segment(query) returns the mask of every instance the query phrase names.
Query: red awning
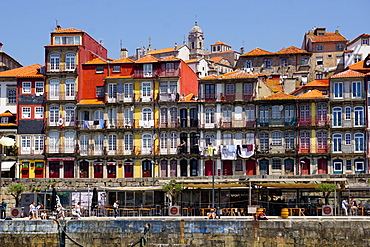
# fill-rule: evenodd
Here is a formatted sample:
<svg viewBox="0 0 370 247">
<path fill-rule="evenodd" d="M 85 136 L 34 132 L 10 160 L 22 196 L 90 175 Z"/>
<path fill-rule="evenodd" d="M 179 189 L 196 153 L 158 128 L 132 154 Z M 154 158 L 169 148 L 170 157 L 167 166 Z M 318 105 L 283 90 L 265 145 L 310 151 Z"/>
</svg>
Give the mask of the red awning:
<svg viewBox="0 0 370 247">
<path fill-rule="evenodd" d="M 73 161 L 76 159 L 74 158 L 47 158 L 47 161 Z"/>
</svg>

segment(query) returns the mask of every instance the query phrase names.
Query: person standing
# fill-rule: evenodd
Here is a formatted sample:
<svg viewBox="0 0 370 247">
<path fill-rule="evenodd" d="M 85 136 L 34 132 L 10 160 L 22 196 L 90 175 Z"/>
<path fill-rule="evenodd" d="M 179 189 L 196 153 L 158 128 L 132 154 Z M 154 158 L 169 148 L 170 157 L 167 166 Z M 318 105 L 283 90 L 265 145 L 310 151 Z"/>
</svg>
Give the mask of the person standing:
<svg viewBox="0 0 370 247">
<path fill-rule="evenodd" d="M 6 204 L 5 199 L 2 199 L 1 207 L 0 208 L 1 210 L 0 219 L 5 219 L 6 217 L 6 212 L 7 202 Z"/>
<path fill-rule="evenodd" d="M 356 216 L 357 214 L 357 208 L 358 206 L 356 200 L 353 198 L 351 198 L 350 203 L 351 211 L 352 215 Z"/>
<path fill-rule="evenodd" d="M 347 199 L 343 199 L 342 204 L 342 209 L 344 212 L 347 217 L 348 215 L 348 200 Z"/>
<path fill-rule="evenodd" d="M 114 213 L 114 218 L 116 218 L 118 214 L 118 206 L 119 208 L 118 200 L 116 200 L 113 205 Z"/>
</svg>

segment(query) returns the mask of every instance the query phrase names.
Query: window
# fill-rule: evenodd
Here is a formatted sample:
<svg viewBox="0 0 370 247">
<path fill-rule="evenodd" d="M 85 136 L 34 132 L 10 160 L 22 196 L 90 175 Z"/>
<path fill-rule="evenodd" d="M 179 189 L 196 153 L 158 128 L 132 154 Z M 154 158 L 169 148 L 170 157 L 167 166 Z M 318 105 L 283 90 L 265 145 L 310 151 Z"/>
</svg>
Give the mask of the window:
<svg viewBox="0 0 370 247">
<path fill-rule="evenodd" d="M 165 67 L 166 65 L 165 69 L 166 67 L 166 72 L 173 72 L 174 70 L 174 63 L 166 63 Z"/>
<path fill-rule="evenodd" d="M 177 92 L 177 81 L 170 81 L 170 93 L 172 94 L 176 94 Z"/>
<path fill-rule="evenodd" d="M 301 145 L 301 149 L 310 149 L 310 133 L 308 132 L 301 132 L 300 137 L 301 141 L 300 143 Z"/>
<path fill-rule="evenodd" d="M 334 83 L 334 98 L 343 98 L 343 83 L 341 82 L 338 82 Z"/>
<path fill-rule="evenodd" d="M 73 153 L 74 151 L 75 135 L 75 133 L 73 132 L 65 132 L 64 137 L 64 144 L 65 152 L 68 153 Z"/>
<path fill-rule="evenodd" d="M 345 145 L 351 145 L 351 133 L 346 133 L 345 136 Z"/>
<path fill-rule="evenodd" d="M 222 112 L 223 122 L 226 123 L 230 123 L 232 120 L 232 107 L 226 106 L 228 107 L 223 107 Z"/>
<path fill-rule="evenodd" d="M 273 159 L 272 162 L 272 169 L 275 170 L 281 170 L 282 166 L 282 162 L 281 159 Z"/>
<path fill-rule="evenodd" d="M 103 74 L 104 72 L 104 66 L 99 65 L 97 66 L 96 67 L 96 74 Z"/>
<path fill-rule="evenodd" d="M 124 97 L 126 100 L 130 100 L 133 96 L 133 83 L 125 83 L 123 88 L 124 90 Z"/>
<path fill-rule="evenodd" d="M 333 152 L 342 152 L 342 135 L 340 134 L 334 134 L 333 137 Z"/>
<path fill-rule="evenodd" d="M 263 151 L 268 151 L 269 149 L 269 134 L 267 133 L 260 133 L 260 150 Z"/>
<path fill-rule="evenodd" d="M 234 94 L 235 92 L 235 85 L 233 84 L 226 84 L 225 89 L 225 93 L 226 95 L 230 94 Z"/>
<path fill-rule="evenodd" d="M 352 161 L 350 160 L 346 160 L 346 171 L 351 171 L 352 169 Z"/>
<path fill-rule="evenodd" d="M 41 94 L 45 93 L 44 92 L 44 82 L 35 82 L 35 91 L 36 95 Z"/>
<path fill-rule="evenodd" d="M 150 149 L 152 146 L 152 135 L 150 134 L 143 134 L 142 137 L 142 148 L 145 149 Z"/>
<path fill-rule="evenodd" d="M 360 133 L 356 133 L 354 136 L 355 147 L 354 150 L 356 152 L 363 152 L 364 150 L 364 134 Z"/>
<path fill-rule="evenodd" d="M 247 123 L 249 121 L 255 121 L 255 110 L 254 106 L 247 106 L 246 109 L 246 119 Z"/>
<path fill-rule="evenodd" d="M 279 105 L 275 105 L 273 106 L 272 107 L 272 119 L 280 119 L 282 118 L 281 109 L 280 111 L 280 107 Z"/>
<path fill-rule="evenodd" d="M 132 112 L 131 108 L 125 108 L 124 111 L 124 125 L 127 127 L 131 127 L 133 124 L 133 110 Z"/>
<path fill-rule="evenodd" d="M 114 65 L 113 68 L 113 72 L 120 72 L 120 65 Z"/>
<path fill-rule="evenodd" d="M 245 63 L 245 68 L 253 68 L 253 65 L 252 60 L 246 60 Z"/>
<path fill-rule="evenodd" d="M 316 73 L 315 78 L 316 79 L 323 79 L 323 74 L 321 73 Z"/>
<path fill-rule="evenodd" d="M 318 66 L 323 65 L 323 56 L 317 56 L 316 59 L 316 65 L 320 65 Z"/>
<path fill-rule="evenodd" d="M 344 45 L 342 44 L 337 44 L 336 48 L 339 52 L 340 51 L 344 50 Z"/>
<path fill-rule="evenodd" d="M 271 66 L 271 59 L 264 59 L 263 67 L 268 68 L 272 67 Z"/>
<path fill-rule="evenodd" d="M 117 136 L 115 135 L 109 135 L 108 138 L 108 150 L 111 151 L 116 151 L 117 149 Z"/>
<path fill-rule="evenodd" d="M 208 123 L 215 123 L 215 109 L 213 108 L 206 108 L 205 111 L 205 122 Z"/>
<path fill-rule="evenodd" d="M 149 82 L 143 82 L 142 85 L 142 97 L 145 98 L 150 98 L 151 96 L 151 83 Z"/>
<path fill-rule="evenodd" d="M 103 135 L 97 135 L 95 136 L 94 137 L 94 155 L 103 155 L 103 139 L 104 139 Z"/>
<path fill-rule="evenodd" d="M 22 82 L 22 93 L 25 94 L 30 94 L 31 92 L 31 82 Z"/>
<path fill-rule="evenodd" d="M 142 113 L 142 120 L 144 121 L 148 121 L 152 120 L 152 109 L 150 108 L 143 108 Z"/>
<path fill-rule="evenodd" d="M 212 143 L 213 146 L 215 146 L 215 135 L 213 134 L 206 134 L 205 137 L 206 146 L 210 145 Z"/>
<path fill-rule="evenodd" d="M 9 123 L 9 117 L 1 117 L 1 122 L 2 124 L 6 124 Z"/>
<path fill-rule="evenodd" d="M 301 65 L 308 65 L 309 58 L 302 58 L 301 63 Z"/>
<path fill-rule="evenodd" d="M 364 116 L 364 108 L 361 106 L 359 106 L 354 108 L 354 126 L 360 126 L 364 125 L 365 121 Z"/>
<path fill-rule="evenodd" d="M 53 72 L 58 72 L 60 68 L 60 55 L 58 54 L 51 54 L 50 57 L 50 71 Z"/>
<path fill-rule="evenodd" d="M 235 171 L 243 171 L 243 167 L 242 160 L 236 160 L 235 163 Z"/>
<path fill-rule="evenodd" d="M 160 111 L 160 123 L 162 124 L 167 124 L 168 122 L 168 117 L 167 108 L 161 108 Z M 167 125 L 163 125 L 165 126 Z"/>
<path fill-rule="evenodd" d="M 282 144 L 282 136 L 280 132 L 273 132 L 272 135 L 272 145 L 277 146 L 281 146 Z"/>
<path fill-rule="evenodd" d="M 168 139 L 168 135 L 165 133 L 161 133 L 160 140 L 160 148 L 163 149 L 167 149 L 168 147 L 167 141 Z"/>
<path fill-rule="evenodd" d="M 323 51 L 323 45 L 316 45 L 316 51 Z"/>
<path fill-rule="evenodd" d="M 205 87 L 205 99 L 214 99 L 215 97 L 215 85 L 213 84 L 206 84 Z"/>
<path fill-rule="evenodd" d="M 39 154 L 43 152 L 44 148 L 44 137 L 42 136 L 34 136 L 34 149 L 36 153 L 40 153 Z"/>
<path fill-rule="evenodd" d="M 75 97 L 75 80 L 73 79 L 67 79 L 65 82 L 65 91 L 66 99 L 74 99 Z"/>
<path fill-rule="evenodd" d="M 76 67 L 75 64 L 75 54 L 71 53 L 67 53 L 69 54 L 66 54 L 66 60 L 65 62 L 66 66 L 66 70 L 69 71 L 74 71 Z"/>
<path fill-rule="evenodd" d="M 113 83 L 115 84 L 112 83 L 110 84 L 108 84 L 108 97 L 109 99 L 113 99 L 117 98 L 117 84 Z"/>
<path fill-rule="evenodd" d="M 326 149 L 327 147 L 327 132 L 322 131 L 318 131 L 320 132 L 317 132 L 317 143 L 318 149 Z"/>
<path fill-rule="evenodd" d="M 223 144 L 226 145 L 232 145 L 232 134 L 230 133 L 224 133 L 223 136 Z"/>
<path fill-rule="evenodd" d="M 170 136 L 170 148 L 172 149 L 176 149 L 178 146 L 178 135 L 175 133 L 171 133 Z"/>
<path fill-rule="evenodd" d="M 332 54 L 328 54 L 327 57 L 328 58 L 332 58 Z"/>
<path fill-rule="evenodd" d="M 80 36 L 54 36 L 54 45 L 74 45 L 72 44 L 79 45 L 80 43 Z"/>
<path fill-rule="evenodd" d="M 288 59 L 284 58 L 285 59 L 281 59 L 281 66 L 284 67 L 288 66 Z"/>
<path fill-rule="evenodd" d="M 58 153 L 59 151 L 59 141 L 60 141 L 59 137 L 59 133 L 57 132 L 50 132 L 49 135 L 49 152 L 52 153 Z"/>
<path fill-rule="evenodd" d="M 97 86 L 96 89 L 96 97 L 104 97 L 104 93 L 105 91 L 103 86 Z"/>
<path fill-rule="evenodd" d="M 7 88 L 7 104 L 16 104 L 16 89 L 14 88 Z"/>
<path fill-rule="evenodd" d="M 360 54 L 355 54 L 354 57 L 354 63 L 360 62 L 362 59 L 362 55 Z"/>
<path fill-rule="evenodd" d="M 24 154 L 30 154 L 31 148 L 31 137 L 29 136 L 22 136 L 21 139 L 21 153 Z"/>
<path fill-rule="evenodd" d="M 361 82 L 359 81 L 355 82 L 352 82 L 352 98 L 361 98 Z"/>
<path fill-rule="evenodd" d="M 345 107 L 345 120 L 350 120 L 351 118 L 351 107 Z"/>
<path fill-rule="evenodd" d="M 59 110 L 59 106 L 51 106 L 49 109 L 49 124 L 52 126 L 56 126 L 58 122 L 59 118 L 59 114 L 60 114 Z"/>
<path fill-rule="evenodd" d="M 288 149 L 293 150 L 295 147 L 294 132 L 286 132 L 285 135 L 285 148 Z"/>
<path fill-rule="evenodd" d="M 334 168 L 334 172 L 342 172 L 342 162 L 341 160 L 338 160 L 334 161 L 334 165 L 333 163 Z"/>
<path fill-rule="evenodd" d="M 133 135 L 129 134 L 125 134 L 127 135 L 124 135 L 124 147 L 125 151 L 132 151 L 133 149 Z"/>
<path fill-rule="evenodd" d="M 171 108 L 170 109 L 170 122 L 174 124 L 176 124 L 178 121 L 178 112 L 177 108 L 173 107 Z"/>
<path fill-rule="evenodd" d="M 43 119 L 44 117 L 44 107 L 35 107 L 35 119 Z"/>
<path fill-rule="evenodd" d="M 260 111 L 259 115 L 260 119 L 259 119 L 261 123 L 268 123 L 269 119 L 269 108 L 266 106 L 261 106 L 259 110 L 260 110 L 259 113 Z"/>
<path fill-rule="evenodd" d="M 245 83 L 244 86 L 244 93 L 247 94 L 252 94 L 253 92 L 253 84 L 251 83 Z"/>
<path fill-rule="evenodd" d="M 74 126 L 75 118 L 75 106 L 73 105 L 69 105 L 65 106 L 65 125 L 68 126 Z"/>
<path fill-rule="evenodd" d="M 146 77 L 151 77 L 153 76 L 152 65 L 153 64 L 144 64 L 143 67 L 143 76 Z"/>
<path fill-rule="evenodd" d="M 362 45 L 368 45 L 369 44 L 369 40 L 367 39 L 362 39 Z"/>
<path fill-rule="evenodd" d="M 359 161 L 355 160 L 355 171 L 363 172 L 364 170 L 364 161 Z"/>
<path fill-rule="evenodd" d="M 59 99 L 60 93 L 59 94 L 60 88 L 60 81 L 56 79 L 52 79 L 51 81 L 50 79 L 49 91 L 49 95 L 50 99 Z"/>
<path fill-rule="evenodd" d="M 30 119 L 31 117 L 31 107 L 22 107 L 22 118 L 25 119 Z"/>
<path fill-rule="evenodd" d="M 333 127 L 338 127 L 342 126 L 342 108 L 340 107 L 334 107 L 333 110 Z"/>
</svg>

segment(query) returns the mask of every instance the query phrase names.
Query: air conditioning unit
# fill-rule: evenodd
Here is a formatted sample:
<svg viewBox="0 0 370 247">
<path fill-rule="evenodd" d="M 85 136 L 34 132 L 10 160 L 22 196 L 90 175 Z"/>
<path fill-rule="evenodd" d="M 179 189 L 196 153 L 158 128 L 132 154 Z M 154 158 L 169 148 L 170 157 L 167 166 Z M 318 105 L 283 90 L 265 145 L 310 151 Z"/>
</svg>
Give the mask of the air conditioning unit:
<svg viewBox="0 0 370 247">
<path fill-rule="evenodd" d="M 180 216 L 180 211 L 181 207 L 179 206 L 170 206 L 168 210 L 169 210 L 168 215 L 171 216 Z"/>
<path fill-rule="evenodd" d="M 11 217 L 16 218 L 21 218 L 23 213 L 23 212 L 22 208 L 11 208 Z"/>
</svg>

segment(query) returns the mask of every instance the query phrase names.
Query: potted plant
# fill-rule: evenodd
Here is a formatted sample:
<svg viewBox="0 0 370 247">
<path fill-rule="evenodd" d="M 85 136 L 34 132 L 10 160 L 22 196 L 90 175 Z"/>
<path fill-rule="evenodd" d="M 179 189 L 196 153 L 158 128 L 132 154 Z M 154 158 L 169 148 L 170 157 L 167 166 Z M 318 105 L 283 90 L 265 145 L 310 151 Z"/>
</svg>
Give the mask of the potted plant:
<svg viewBox="0 0 370 247">
<path fill-rule="evenodd" d="M 329 205 L 329 197 L 331 193 L 337 189 L 337 185 L 332 183 L 321 183 L 315 187 L 315 189 L 323 193 L 323 196 L 325 200 L 325 205 L 322 205 L 323 216 L 324 215 L 331 215 L 332 213 L 332 207 L 333 206 Z"/>
<path fill-rule="evenodd" d="M 25 164 L 23 165 L 22 166 L 23 169 L 28 169 L 29 167 L 29 165 L 27 164 Z"/>
</svg>

